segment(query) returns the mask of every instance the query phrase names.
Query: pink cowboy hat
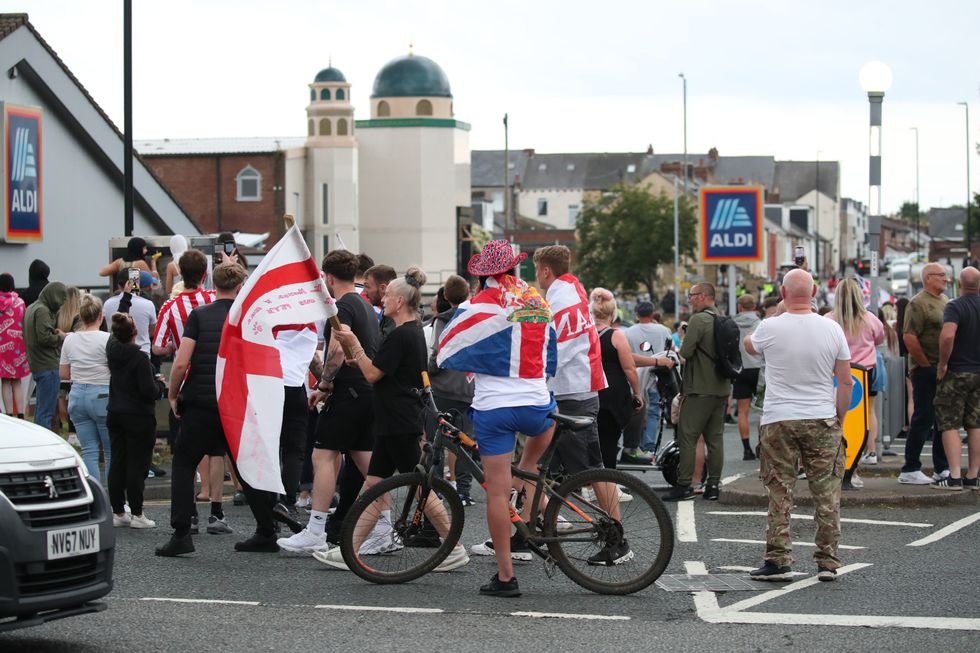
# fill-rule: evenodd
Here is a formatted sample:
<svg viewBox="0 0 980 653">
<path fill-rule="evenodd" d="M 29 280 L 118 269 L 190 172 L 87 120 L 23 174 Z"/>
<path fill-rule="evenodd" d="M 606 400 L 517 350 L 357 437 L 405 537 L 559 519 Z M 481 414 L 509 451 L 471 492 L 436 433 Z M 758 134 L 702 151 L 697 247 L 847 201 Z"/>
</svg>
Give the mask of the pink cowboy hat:
<svg viewBox="0 0 980 653">
<path fill-rule="evenodd" d="M 528 255 L 523 252 L 515 256 L 508 240 L 490 240 L 478 254 L 474 254 L 469 261 L 467 269 L 472 274 L 478 276 L 491 276 L 507 272 L 526 259 Z"/>
</svg>

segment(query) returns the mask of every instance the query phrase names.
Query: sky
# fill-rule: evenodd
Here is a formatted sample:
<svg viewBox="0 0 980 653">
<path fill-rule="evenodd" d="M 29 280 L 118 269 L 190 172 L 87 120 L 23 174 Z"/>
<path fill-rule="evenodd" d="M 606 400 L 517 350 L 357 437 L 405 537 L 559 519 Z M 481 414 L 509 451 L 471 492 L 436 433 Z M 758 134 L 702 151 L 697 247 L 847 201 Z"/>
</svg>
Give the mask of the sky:
<svg viewBox="0 0 980 653">
<path fill-rule="evenodd" d="M 377 71 L 390 60 L 413 51 L 437 61 L 451 80 L 456 118 L 471 124 L 472 149 L 503 149 L 502 114 L 509 113 L 511 149 L 532 148 L 539 152 L 643 152 L 650 144 L 658 154 L 684 151 L 682 71 L 687 79 L 687 141 L 690 154 L 716 147 L 722 156 L 771 155 L 780 160 L 835 160 L 841 163 L 841 196 L 868 201 L 868 100 L 857 79 L 863 64 L 876 59 L 891 66 L 894 81 L 884 100 L 882 209 L 892 213 L 916 194 L 916 127 L 921 208 L 966 203 L 968 141 L 972 191 L 980 191 L 980 2 L 879 0 L 701 0 L 697 2 L 540 0 L 534 2 L 422 0 L 343 2 L 328 0 L 134 0 L 134 133 L 135 139 L 248 136 L 304 136 L 310 82 L 331 61 L 350 81 L 356 119 L 368 118 L 371 87 Z M 122 0 L 0 0 L 2 12 L 27 12 L 33 25 L 118 126 L 123 125 Z M 963 105 L 970 103 L 969 140 Z"/>
</svg>

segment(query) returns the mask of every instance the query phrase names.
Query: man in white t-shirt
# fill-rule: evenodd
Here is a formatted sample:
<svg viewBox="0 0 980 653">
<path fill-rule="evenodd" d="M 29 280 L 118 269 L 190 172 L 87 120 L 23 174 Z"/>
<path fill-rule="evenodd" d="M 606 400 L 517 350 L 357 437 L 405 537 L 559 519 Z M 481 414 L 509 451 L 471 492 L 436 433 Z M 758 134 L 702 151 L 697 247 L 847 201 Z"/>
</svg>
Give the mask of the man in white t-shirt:
<svg viewBox="0 0 980 653">
<path fill-rule="evenodd" d="M 134 293 L 131 296 L 131 302 L 127 312 L 133 319 L 137 330 L 136 343 L 143 352 L 149 357 L 151 353 L 151 339 L 154 332 L 157 319 L 157 313 L 153 302 Z M 120 303 L 126 293 L 129 280 L 129 268 L 124 268 L 115 275 L 116 289 L 116 294 L 106 300 L 103 306 L 103 312 L 107 323 L 111 325 L 113 313 L 119 312 Z"/>
<path fill-rule="evenodd" d="M 841 563 L 838 554 L 840 535 L 840 495 L 845 456 L 841 423 L 849 407 L 853 383 L 850 368 L 850 352 L 843 332 L 836 322 L 822 318 L 811 310 L 811 301 L 816 289 L 810 274 L 800 268 L 787 273 L 780 290 L 787 312 L 763 322 L 742 342 L 748 354 L 765 356 L 766 401 L 764 405 L 760 437 L 761 474 L 769 495 L 767 542 L 764 566 L 749 573 L 753 579 L 767 581 L 790 581 L 792 576 L 790 516 L 798 470 L 801 462 L 813 497 L 816 529 L 814 557 L 820 581 L 834 581 Z"/>
</svg>

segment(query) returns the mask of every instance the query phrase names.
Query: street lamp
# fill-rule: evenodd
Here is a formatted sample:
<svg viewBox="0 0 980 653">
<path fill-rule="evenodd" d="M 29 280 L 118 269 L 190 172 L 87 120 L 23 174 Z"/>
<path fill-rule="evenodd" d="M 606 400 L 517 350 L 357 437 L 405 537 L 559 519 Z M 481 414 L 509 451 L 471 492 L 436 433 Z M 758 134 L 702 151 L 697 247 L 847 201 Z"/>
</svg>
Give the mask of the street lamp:
<svg viewBox="0 0 980 653">
<path fill-rule="evenodd" d="M 919 231 L 920 209 L 919 162 L 919 135 L 917 126 L 908 128 L 915 133 L 915 196 L 916 212 L 914 218 L 914 232 L 915 236 L 914 240 L 916 257 L 919 255 L 919 244 L 920 240 Z"/>
<path fill-rule="evenodd" d="M 967 261 L 971 266 L 973 260 L 970 215 L 970 210 L 972 199 L 970 187 L 970 154 L 969 117 L 969 107 L 967 102 L 964 101 L 957 104 L 964 106 L 965 110 L 966 138 L 966 159 L 967 193 L 965 228 L 965 234 L 967 253 Z"/>
<path fill-rule="evenodd" d="M 876 313 L 878 302 L 878 257 L 880 249 L 881 197 L 881 145 L 882 105 L 884 96 L 892 82 L 892 72 L 887 64 L 875 61 L 864 64 L 859 73 L 859 83 L 868 95 L 870 112 L 869 133 L 869 195 L 868 208 L 870 228 L 871 269 L 870 284 L 870 310 Z"/>
<path fill-rule="evenodd" d="M 674 281 L 675 303 L 675 312 L 679 313 L 681 293 L 680 280 L 679 245 L 679 209 L 677 197 L 676 178 L 675 179 L 674 233 Z M 687 200 L 687 104 L 686 78 L 683 72 L 677 76 L 682 79 L 683 97 L 683 184 L 685 200 Z"/>
</svg>

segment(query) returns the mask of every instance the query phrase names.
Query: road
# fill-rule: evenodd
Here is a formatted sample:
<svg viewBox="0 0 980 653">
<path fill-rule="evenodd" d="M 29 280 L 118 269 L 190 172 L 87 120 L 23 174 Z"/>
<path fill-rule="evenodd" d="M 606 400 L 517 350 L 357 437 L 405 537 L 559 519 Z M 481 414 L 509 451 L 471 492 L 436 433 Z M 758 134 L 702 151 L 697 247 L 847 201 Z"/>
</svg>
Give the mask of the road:
<svg viewBox="0 0 980 653">
<path fill-rule="evenodd" d="M 834 583 L 816 583 L 812 559 L 813 522 L 805 518 L 793 519 L 798 583 L 723 593 L 668 592 L 656 586 L 628 597 L 596 596 L 558 575 L 548 579 L 540 562 L 516 563 L 523 596 L 517 599 L 482 598 L 476 590 L 495 570 L 492 558 L 473 557 L 471 564 L 450 574 L 431 575 L 402 586 L 373 586 L 346 572 L 329 569 L 311 558 L 291 558 L 281 554 L 245 554 L 233 552 L 233 542 L 253 525 L 246 508 L 228 508 L 235 536 L 196 536 L 197 553 L 186 559 L 154 558 L 153 547 L 166 539 L 169 530 L 118 530 L 115 584 L 106 611 L 0 636 L 0 648 L 4 653 L 54 651 L 246 651 L 422 650 L 499 651 L 554 648 L 566 651 L 697 650 L 744 651 L 800 646 L 812 650 L 949 650 L 973 648 L 980 632 L 980 594 L 976 591 L 980 505 L 937 508 L 847 508 L 844 513 L 842 556 L 846 572 Z M 679 537 L 668 573 L 741 574 L 762 562 L 765 512 L 698 500 L 670 508 Z M 756 464 L 743 462 L 734 428 L 728 426 L 726 475 L 754 473 Z M 463 541 L 474 545 L 487 535 L 481 502 L 468 509 Z M 165 524 L 169 507 L 165 503 L 147 506 L 147 514 Z M 639 476 L 657 488 L 667 489 L 658 473 Z M 807 508 L 793 512 L 806 518 Z"/>
</svg>

